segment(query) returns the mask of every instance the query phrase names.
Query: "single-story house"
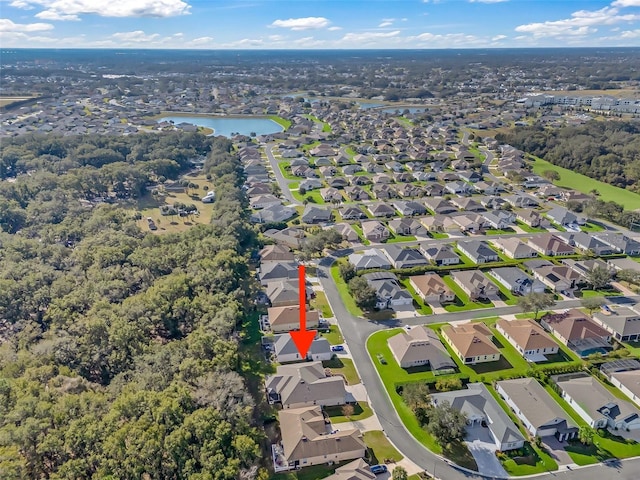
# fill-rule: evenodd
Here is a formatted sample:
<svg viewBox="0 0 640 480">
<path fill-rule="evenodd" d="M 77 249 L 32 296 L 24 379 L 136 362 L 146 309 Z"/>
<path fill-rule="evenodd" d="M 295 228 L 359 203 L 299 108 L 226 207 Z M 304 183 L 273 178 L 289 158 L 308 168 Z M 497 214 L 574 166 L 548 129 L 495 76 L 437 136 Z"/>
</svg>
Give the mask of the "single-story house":
<svg viewBox="0 0 640 480">
<path fill-rule="evenodd" d="M 358 459 L 343 466 L 336 469 L 334 474 L 324 479 L 327 480 L 376 480 L 376 475 L 370 471 L 368 464 L 362 459 Z"/>
<path fill-rule="evenodd" d="M 353 265 L 356 270 L 377 269 L 390 269 L 392 266 L 390 261 L 382 251 L 378 249 L 371 248 L 371 249 L 366 250 L 362 253 L 354 253 L 349 255 L 348 258 L 349 262 Z"/>
<path fill-rule="evenodd" d="M 301 218 L 303 223 L 309 223 L 311 224 L 316 223 L 329 222 L 332 217 L 332 213 L 330 209 L 324 208 L 309 204 L 307 204 L 305 208 Z"/>
<path fill-rule="evenodd" d="M 397 235 L 416 236 L 423 236 L 427 234 L 425 227 L 417 220 L 413 218 L 405 217 L 389 220 L 389 229 Z"/>
<path fill-rule="evenodd" d="M 328 341 L 322 337 L 314 339 L 310 346 L 305 358 L 302 358 L 298 349 L 293 339 L 289 333 L 286 333 L 274 336 L 273 340 L 274 352 L 279 363 L 298 362 L 309 360 L 316 361 L 322 361 L 331 360 L 334 354 Z"/>
<path fill-rule="evenodd" d="M 267 245 L 259 251 L 260 260 L 264 262 L 269 261 L 294 261 L 295 259 L 294 254 L 288 246 L 275 244 L 273 245 Z"/>
<path fill-rule="evenodd" d="M 296 279 L 298 278 L 298 271 L 299 267 L 297 262 L 293 261 L 285 261 L 271 260 L 261 262 L 258 275 L 261 284 L 265 286 L 270 282 L 279 280 Z"/>
<path fill-rule="evenodd" d="M 547 361 L 546 355 L 556 354 L 559 349 L 558 345 L 544 330 L 538 323 L 530 319 L 516 320 L 509 321 L 504 319 L 499 319 L 496 323 L 496 328 L 516 349 L 526 359 L 531 362 Z"/>
<path fill-rule="evenodd" d="M 379 202 L 377 203 L 371 203 L 367 205 L 367 208 L 371 214 L 375 217 L 392 217 L 396 215 L 395 209 L 391 206 L 385 203 Z"/>
<path fill-rule="evenodd" d="M 640 428 L 640 410 L 631 403 L 615 396 L 600 383 L 600 381 L 586 373 L 580 373 L 557 375 L 551 377 L 553 381 L 561 391 L 561 395 L 584 421 L 588 423 L 592 428 L 609 428 L 613 430 L 634 430 Z"/>
<path fill-rule="evenodd" d="M 640 304 L 635 304 L 631 306 L 626 306 L 618 305 L 613 308 L 609 308 L 607 312 L 602 311 L 594 313 L 592 317 L 595 322 L 613 335 L 617 340 L 625 342 L 635 342 L 640 340 Z"/>
<path fill-rule="evenodd" d="M 370 220 L 361 222 L 361 226 L 362 230 L 364 236 L 367 240 L 377 242 L 381 242 L 389 238 L 390 233 L 386 226 L 380 222 L 376 220 Z"/>
<path fill-rule="evenodd" d="M 376 308 L 380 309 L 384 309 L 408 305 L 412 305 L 413 299 L 410 293 L 405 289 L 401 287 L 397 278 L 393 273 L 387 272 L 371 272 L 363 275 L 369 285 L 375 290 L 377 298 Z"/>
<path fill-rule="evenodd" d="M 443 303 L 455 301 L 455 294 L 450 288 L 442 279 L 438 274 L 432 272 L 422 275 L 413 276 L 409 277 L 410 284 L 423 301 L 428 304 L 437 305 Z"/>
<path fill-rule="evenodd" d="M 315 405 L 324 406 L 345 405 L 347 396 L 344 380 L 342 376 L 327 376 L 321 361 L 310 362 L 282 365 L 278 366 L 275 373 L 265 378 L 265 386 L 269 403 L 281 403 L 284 408 L 296 408 Z"/>
<path fill-rule="evenodd" d="M 538 252 L 515 237 L 510 237 L 506 238 L 499 238 L 492 240 L 492 242 L 498 250 L 504 253 L 508 256 L 514 259 L 532 258 L 538 256 Z"/>
<path fill-rule="evenodd" d="M 499 260 L 499 255 L 488 246 L 486 242 L 479 240 L 472 240 L 468 241 L 457 241 L 457 248 L 468 257 L 476 264 L 480 264 L 492 262 Z"/>
<path fill-rule="evenodd" d="M 466 415 L 470 426 L 486 424 L 493 439 L 496 450 L 507 451 L 523 447 L 525 439 L 516 425 L 512 422 L 507 413 L 503 410 L 484 384 L 480 383 L 469 383 L 466 389 L 432 394 L 431 398 L 432 402 L 436 406 L 446 402 L 452 407 Z"/>
<path fill-rule="evenodd" d="M 414 327 L 408 327 L 387 340 L 388 345 L 394 357 L 401 368 L 408 368 L 428 365 L 432 371 L 437 371 L 452 370 L 456 368 L 456 363 L 452 360 L 444 346 L 439 339 L 435 331 L 423 326 L 418 326 Z"/>
<path fill-rule="evenodd" d="M 343 220 L 355 220 L 367 218 L 367 216 L 361 208 L 362 207 L 351 205 L 343 207 L 340 211 L 340 215 Z"/>
<path fill-rule="evenodd" d="M 640 406 L 640 369 L 635 370 L 621 371 L 612 373 L 609 377 L 609 381 L 618 388 L 637 405 Z"/>
<path fill-rule="evenodd" d="M 469 296 L 471 300 L 485 299 L 498 294 L 498 287 L 479 270 L 465 270 L 463 271 L 455 271 L 451 273 L 451 277 L 457 285 L 459 285 L 465 293 Z"/>
<path fill-rule="evenodd" d="M 452 246 L 447 244 L 431 244 L 421 243 L 419 249 L 428 260 L 439 266 L 444 265 L 451 265 L 460 263 L 460 258 L 454 251 Z"/>
<path fill-rule="evenodd" d="M 403 247 L 393 244 L 387 246 L 384 251 L 394 267 L 397 269 L 409 268 L 428 265 L 427 259 L 423 256 L 419 250 L 407 247 Z"/>
<path fill-rule="evenodd" d="M 292 306 L 272 307 L 268 309 L 268 319 L 271 330 L 275 333 L 285 333 L 294 330 L 298 330 L 300 327 L 300 305 L 294 305 Z M 320 317 L 318 311 L 312 310 L 307 310 L 306 315 L 306 320 L 307 328 L 312 329 L 318 327 Z"/>
<path fill-rule="evenodd" d="M 352 243 L 359 242 L 360 238 L 357 232 L 352 228 L 351 224 L 345 223 L 338 223 L 328 228 L 332 228 L 338 232 L 342 237 L 345 241 Z"/>
<path fill-rule="evenodd" d="M 533 236 L 528 240 L 528 244 L 541 255 L 554 256 L 560 256 L 571 255 L 575 253 L 574 248 L 567 244 L 559 237 L 550 233 L 546 233 Z"/>
<path fill-rule="evenodd" d="M 578 434 L 578 427 L 567 413 L 551 396 L 535 378 L 517 378 L 519 379 L 505 380 L 496 382 L 496 390 L 515 414 L 522 422 L 532 436 L 544 437 L 555 436 L 560 442 L 575 438 Z"/>
<path fill-rule="evenodd" d="M 640 242 L 620 233 L 604 232 L 600 232 L 593 235 L 598 239 L 614 248 L 616 252 L 623 253 L 627 255 L 635 256 L 640 255 Z"/>
<path fill-rule="evenodd" d="M 593 353 L 606 353 L 612 350 L 610 343 L 611 336 L 607 331 L 598 325 L 578 309 L 572 309 L 562 313 L 549 313 L 545 315 L 540 319 L 540 323 L 546 330 L 550 332 L 559 340 L 573 350 L 583 358 Z"/>
<path fill-rule="evenodd" d="M 521 295 L 525 295 L 529 293 L 543 293 L 547 287 L 539 280 L 531 277 L 522 270 L 516 267 L 502 267 L 493 269 L 490 272 L 495 279 L 513 293 Z"/>
<path fill-rule="evenodd" d="M 490 329 L 483 323 L 469 323 L 458 325 L 445 325 L 441 330 L 443 338 L 450 346 L 464 364 L 473 364 L 496 361 L 500 360 L 500 351 L 492 341 L 493 335 Z"/>
</svg>

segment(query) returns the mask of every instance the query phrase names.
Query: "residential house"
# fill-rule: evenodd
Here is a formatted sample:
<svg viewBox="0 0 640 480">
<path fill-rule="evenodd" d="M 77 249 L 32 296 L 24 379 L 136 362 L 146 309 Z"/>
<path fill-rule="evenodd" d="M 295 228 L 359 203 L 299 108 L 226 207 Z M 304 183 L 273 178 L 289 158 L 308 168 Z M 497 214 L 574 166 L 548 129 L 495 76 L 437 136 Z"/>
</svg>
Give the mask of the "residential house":
<svg viewBox="0 0 640 480">
<path fill-rule="evenodd" d="M 490 248 L 486 242 L 479 240 L 472 240 L 468 241 L 458 241 L 457 246 L 458 250 L 471 259 L 476 264 L 482 264 L 492 262 L 499 261 L 499 256 L 495 251 Z"/>
<path fill-rule="evenodd" d="M 368 284 L 375 290 L 377 298 L 376 308 L 381 309 L 392 308 L 401 306 L 412 305 L 413 299 L 410 293 L 401 287 L 397 278 L 393 273 L 387 272 L 371 272 L 363 275 Z"/>
<path fill-rule="evenodd" d="M 594 233 L 595 237 L 614 248 L 616 252 L 623 253 L 627 255 L 636 256 L 640 255 L 640 242 L 637 241 L 623 234 L 607 232 Z"/>
<path fill-rule="evenodd" d="M 391 217 L 396 216 L 395 209 L 386 203 L 379 202 L 377 203 L 371 203 L 367 205 L 367 208 L 371 214 L 375 217 Z"/>
<path fill-rule="evenodd" d="M 390 261 L 382 251 L 378 249 L 369 249 L 361 253 L 356 253 L 350 254 L 348 258 L 350 263 L 352 264 L 357 271 L 369 269 L 390 269 L 392 265 Z"/>
<path fill-rule="evenodd" d="M 362 187 L 358 186 L 350 186 L 345 188 L 345 192 L 348 197 L 353 201 L 358 201 L 369 200 L 370 196 L 367 191 L 365 191 Z"/>
<path fill-rule="evenodd" d="M 482 205 L 472 198 L 468 197 L 457 197 L 451 199 L 450 202 L 453 205 L 459 208 L 459 209 L 471 212 L 485 212 L 486 210 Z"/>
<path fill-rule="evenodd" d="M 449 214 L 457 211 L 456 207 L 446 200 L 442 198 L 425 198 L 424 202 L 427 208 L 433 212 L 439 214 Z"/>
<path fill-rule="evenodd" d="M 522 208 L 535 207 L 539 206 L 539 200 L 533 196 L 528 194 L 516 194 L 514 195 L 506 196 L 505 199 L 512 207 L 517 208 Z"/>
<path fill-rule="evenodd" d="M 553 436 L 560 442 L 576 438 L 579 430 L 569 414 L 562 408 L 535 378 L 518 378 L 510 380 L 504 380 L 496 382 L 496 390 L 509 406 L 517 417 L 521 420 L 531 436 L 543 438 Z"/>
<path fill-rule="evenodd" d="M 394 188 L 389 185 L 385 184 L 374 184 L 372 187 L 372 192 L 375 197 L 379 200 L 385 200 L 397 197 L 397 193 Z"/>
<path fill-rule="evenodd" d="M 504 237 L 492 240 L 493 245 L 499 250 L 511 258 L 515 259 L 532 258 L 537 256 L 538 252 L 526 244 L 522 243 L 517 237 Z"/>
<path fill-rule="evenodd" d="M 546 330 L 550 332 L 559 340 L 573 350 L 583 358 L 593 353 L 606 353 L 612 350 L 610 343 L 610 334 L 579 310 L 575 309 L 570 310 L 562 313 L 548 313 L 541 318 L 540 323 Z"/>
<path fill-rule="evenodd" d="M 424 215 L 428 212 L 427 211 L 423 204 L 413 201 L 404 201 L 399 200 L 391 203 L 396 209 L 399 213 L 405 216 Z"/>
<path fill-rule="evenodd" d="M 581 279 L 581 275 L 565 265 L 560 266 L 552 264 L 548 264 L 532 269 L 533 276 L 549 287 L 552 291 L 562 293 L 568 295 L 576 286 L 577 282 Z"/>
<path fill-rule="evenodd" d="M 515 216 L 509 212 L 502 210 L 496 210 L 492 211 L 481 214 L 484 222 L 484 228 L 501 230 L 509 228 L 514 222 Z"/>
<path fill-rule="evenodd" d="M 451 181 L 445 183 L 444 187 L 446 191 L 452 194 L 461 195 L 469 194 L 472 188 L 468 183 L 461 181 Z"/>
<path fill-rule="evenodd" d="M 350 243 L 354 243 L 359 242 L 360 238 L 357 232 L 353 228 L 350 224 L 346 223 L 338 223 L 330 227 L 326 228 L 332 228 L 336 230 L 342 237 L 342 239 Z"/>
<path fill-rule="evenodd" d="M 444 188 L 442 184 L 434 182 L 431 182 L 424 185 L 423 188 L 425 195 L 433 197 L 439 197 L 444 195 Z"/>
<path fill-rule="evenodd" d="M 456 271 L 451 273 L 451 277 L 456 284 L 469 296 L 472 301 L 486 299 L 496 296 L 498 292 L 498 287 L 479 270 L 468 270 L 464 271 Z"/>
<path fill-rule="evenodd" d="M 349 179 L 351 185 L 358 186 L 363 186 L 372 184 L 372 181 L 370 177 L 362 175 L 357 175 L 359 176 L 354 176 Z"/>
<path fill-rule="evenodd" d="M 394 267 L 395 269 L 400 269 L 424 266 L 428 265 L 427 259 L 423 256 L 419 250 L 407 247 L 403 247 L 393 244 L 387 246 L 384 251 Z"/>
<path fill-rule="evenodd" d="M 357 220 L 362 219 L 367 217 L 363 210 L 358 206 L 348 205 L 339 210 L 340 214 L 343 220 Z"/>
<path fill-rule="evenodd" d="M 441 332 L 443 339 L 447 342 L 458 357 L 465 364 L 473 364 L 497 361 L 500 359 L 500 351 L 492 341 L 493 335 L 491 331 L 484 323 L 479 322 L 477 323 L 469 323 L 458 325 L 446 325 L 442 327 Z"/>
<path fill-rule="evenodd" d="M 568 267 L 578 274 L 581 278 L 586 280 L 588 276 L 590 271 L 597 267 L 602 268 L 608 271 L 612 270 L 610 266 L 607 265 L 607 263 L 600 259 L 575 260 L 573 259 L 564 259 L 560 262 L 564 265 Z M 613 274 L 613 271 L 610 272 Z"/>
<path fill-rule="evenodd" d="M 608 259 L 607 263 L 614 271 L 618 272 L 622 270 L 630 270 L 640 272 L 640 263 L 636 262 L 630 258 L 626 257 L 622 258 Z"/>
<path fill-rule="evenodd" d="M 534 279 L 528 275 L 522 270 L 516 267 L 502 267 L 492 269 L 490 273 L 496 280 L 514 294 L 522 295 L 526 295 L 530 293 L 544 293 L 546 287 L 544 283 L 537 279 Z"/>
<path fill-rule="evenodd" d="M 408 183 L 414 181 L 414 177 L 412 173 L 404 172 L 400 173 L 397 173 L 393 175 L 394 179 L 397 183 Z"/>
<path fill-rule="evenodd" d="M 460 263 L 460 258 L 455 252 L 452 246 L 447 244 L 432 244 L 422 243 L 419 247 L 420 250 L 428 260 L 438 266 L 447 265 L 451 265 Z"/>
<path fill-rule="evenodd" d="M 328 431 L 323 414 L 319 405 L 300 408 L 283 410 L 277 413 L 282 435 L 281 447 L 284 467 L 280 469 L 296 469 L 308 466 L 341 462 L 364 457 L 366 449 L 360 430 L 348 428 Z"/>
<path fill-rule="evenodd" d="M 297 305 L 290 306 L 272 307 L 268 309 L 268 319 L 272 333 L 285 333 L 294 330 L 298 330 L 300 327 L 300 306 Z M 318 328 L 320 316 L 318 311 L 312 310 L 307 310 L 306 315 L 306 324 L 309 329 Z"/>
<path fill-rule="evenodd" d="M 257 210 L 262 209 L 275 204 L 282 204 L 281 199 L 271 194 L 264 194 L 251 197 L 249 201 L 251 209 Z"/>
<path fill-rule="evenodd" d="M 544 330 L 538 323 L 530 319 L 508 321 L 504 319 L 499 319 L 496 323 L 496 328 L 528 362 L 542 362 L 547 361 L 546 355 L 557 354 L 559 349 L 558 345 Z"/>
<path fill-rule="evenodd" d="M 406 183 L 396 187 L 396 190 L 400 196 L 404 198 L 415 197 L 423 197 L 424 192 L 421 187 L 408 183 Z"/>
<path fill-rule="evenodd" d="M 636 370 L 613 372 L 609 377 L 609 381 L 631 399 L 636 405 L 640 406 L 640 370 L 636 369 Z"/>
<path fill-rule="evenodd" d="M 335 177 L 327 180 L 327 184 L 331 187 L 338 188 L 343 188 L 349 185 L 349 184 L 348 180 L 343 177 Z"/>
<path fill-rule="evenodd" d="M 457 172 L 460 179 L 466 182 L 473 183 L 479 182 L 483 178 L 481 174 L 475 171 L 464 170 L 464 171 Z"/>
<path fill-rule="evenodd" d="M 320 189 L 320 195 L 323 200 L 324 201 L 329 203 L 334 201 L 341 202 L 343 199 L 342 193 L 337 189 L 332 187 L 327 187 L 329 188 L 324 188 Z"/>
<path fill-rule="evenodd" d="M 289 333 L 277 335 L 273 337 L 273 347 L 276 358 L 279 363 L 298 362 L 309 360 L 314 361 L 324 361 L 331 360 L 334 354 L 329 343 L 325 338 L 321 337 L 314 339 L 311 344 L 305 358 L 301 358 L 299 350 L 293 339 Z"/>
<path fill-rule="evenodd" d="M 512 421 L 483 383 L 469 383 L 466 389 L 432 394 L 431 399 L 433 404 L 437 406 L 446 402 L 455 409 L 466 415 L 470 427 L 478 425 L 486 425 L 493 440 L 495 448 L 500 451 L 508 451 L 524 447 L 525 440 L 518 428 Z"/>
<path fill-rule="evenodd" d="M 455 294 L 447 284 L 442 279 L 438 274 L 432 272 L 426 274 L 409 277 L 410 284 L 423 301 L 428 304 L 437 306 L 443 303 L 451 302 L 455 300 Z"/>
<path fill-rule="evenodd" d="M 450 217 L 451 221 L 459 226 L 459 230 L 462 232 L 468 232 L 473 233 L 478 232 L 483 224 L 484 218 L 479 215 L 475 213 L 462 213 Z"/>
<path fill-rule="evenodd" d="M 264 262 L 269 261 L 294 261 L 295 259 L 294 255 L 290 248 L 286 246 L 280 245 L 268 245 L 259 251 L 260 260 Z"/>
<path fill-rule="evenodd" d="M 276 223 L 283 222 L 295 216 L 297 212 L 294 207 L 286 206 L 279 204 L 273 204 L 250 214 L 250 221 L 253 223 L 263 224 L 268 223 Z"/>
<path fill-rule="evenodd" d="M 263 261 L 260 266 L 258 274 L 258 278 L 263 286 L 270 282 L 279 280 L 296 279 L 298 278 L 298 262 L 293 261 L 270 260 L 272 261 Z"/>
<path fill-rule="evenodd" d="M 358 459 L 343 466 L 336 469 L 334 474 L 325 478 L 325 480 L 376 480 L 376 475 L 371 472 L 367 463 L 362 459 Z"/>
<path fill-rule="evenodd" d="M 278 366 L 275 373 L 266 377 L 265 386 L 269 403 L 281 403 L 284 409 L 292 409 L 311 406 L 327 406 L 342 405 L 346 403 L 347 395 L 343 376 L 327 376 L 321 361 L 300 363 Z"/>
<path fill-rule="evenodd" d="M 345 165 L 342 169 L 343 174 L 346 175 L 353 175 L 358 172 L 362 171 L 362 169 L 360 165 L 354 164 Z"/>
<path fill-rule="evenodd" d="M 562 226 L 577 225 L 584 225 L 586 222 L 586 218 L 575 214 L 567 209 L 561 206 L 557 206 L 546 212 L 546 217 L 555 223 Z"/>
<path fill-rule="evenodd" d="M 289 227 L 282 230 L 274 229 L 269 229 L 264 231 L 263 234 L 266 238 L 273 240 L 279 244 L 285 245 L 294 248 L 300 248 L 304 242 L 305 236 L 305 232 L 301 228 Z"/>
<path fill-rule="evenodd" d="M 517 210 L 516 216 L 517 220 L 529 226 L 530 227 L 535 228 L 540 227 L 541 217 L 540 213 L 534 210 L 527 209 Z"/>
<path fill-rule="evenodd" d="M 586 422 L 593 428 L 609 428 L 613 430 L 624 430 L 628 431 L 640 428 L 640 410 L 630 402 L 618 398 L 608 390 L 595 378 L 584 372 L 580 373 L 557 375 L 551 377 L 553 381 L 561 391 L 561 396 L 576 412 Z"/>
<path fill-rule="evenodd" d="M 334 177 L 337 173 L 337 168 L 331 165 L 326 165 L 328 166 L 319 166 L 319 170 L 322 175 L 326 178 Z"/>
<path fill-rule="evenodd" d="M 473 186 L 474 190 L 479 193 L 482 193 L 488 195 L 494 195 L 498 194 L 504 190 L 503 186 L 497 182 L 487 181 L 477 181 Z"/>
<path fill-rule="evenodd" d="M 296 279 L 290 279 L 286 280 L 278 280 L 267 283 L 265 293 L 269 300 L 269 304 L 273 307 L 277 307 L 295 305 L 299 304 L 299 281 Z"/>
<path fill-rule="evenodd" d="M 388 345 L 395 359 L 402 368 L 407 368 L 429 366 L 432 371 L 438 371 L 442 373 L 456 369 L 456 363 L 452 360 L 443 344 L 434 330 L 421 326 L 415 327 L 408 327 L 404 329 L 399 333 L 391 337 L 387 341 Z"/>
<path fill-rule="evenodd" d="M 386 226 L 380 222 L 376 220 L 370 220 L 361 222 L 361 226 L 363 234 L 366 239 L 370 241 L 377 242 L 382 242 L 389 238 L 390 233 Z"/>
<path fill-rule="evenodd" d="M 569 233 L 564 235 L 568 244 L 581 250 L 586 253 L 591 252 L 597 256 L 615 254 L 616 250 L 612 246 L 605 243 L 590 233 L 584 232 L 577 232 L 575 233 Z"/>
<path fill-rule="evenodd" d="M 617 305 L 612 308 L 608 308 L 606 311 L 596 312 L 592 315 L 592 319 L 610 333 L 618 340 L 624 342 L 635 342 L 640 341 L 640 304 L 636 304 L 629 306 Z"/>
<path fill-rule="evenodd" d="M 393 183 L 393 179 L 389 175 L 382 173 L 381 174 L 377 174 L 373 176 L 373 182 L 375 185 L 384 184 L 389 184 Z"/>
<path fill-rule="evenodd" d="M 423 236 L 427 234 L 425 227 L 417 220 L 412 218 L 406 217 L 390 220 L 389 223 L 389 229 L 397 235 L 414 236 Z"/>
<path fill-rule="evenodd" d="M 545 233 L 543 234 L 536 235 L 528 239 L 528 245 L 542 255 L 551 256 L 560 256 L 571 255 L 575 253 L 574 248 L 570 246 L 559 237 L 550 233 Z"/>
<path fill-rule="evenodd" d="M 304 210 L 301 218 L 303 223 L 308 223 L 308 224 L 328 222 L 332 219 L 332 213 L 330 209 L 324 208 L 309 204 L 307 204 Z"/>
</svg>

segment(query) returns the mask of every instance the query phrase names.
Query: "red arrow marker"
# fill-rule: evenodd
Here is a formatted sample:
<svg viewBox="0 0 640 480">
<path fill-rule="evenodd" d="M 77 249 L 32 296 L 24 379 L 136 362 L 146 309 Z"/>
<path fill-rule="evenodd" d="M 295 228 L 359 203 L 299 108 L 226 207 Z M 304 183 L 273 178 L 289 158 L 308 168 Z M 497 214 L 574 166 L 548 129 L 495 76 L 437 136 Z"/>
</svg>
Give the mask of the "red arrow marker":
<svg viewBox="0 0 640 480">
<path fill-rule="evenodd" d="M 300 354 L 301 358 L 306 358 L 307 353 L 317 333 L 317 330 L 306 330 L 306 292 L 305 269 L 304 265 L 299 265 L 299 299 L 300 321 L 300 330 L 293 330 L 289 332 Z"/>
</svg>

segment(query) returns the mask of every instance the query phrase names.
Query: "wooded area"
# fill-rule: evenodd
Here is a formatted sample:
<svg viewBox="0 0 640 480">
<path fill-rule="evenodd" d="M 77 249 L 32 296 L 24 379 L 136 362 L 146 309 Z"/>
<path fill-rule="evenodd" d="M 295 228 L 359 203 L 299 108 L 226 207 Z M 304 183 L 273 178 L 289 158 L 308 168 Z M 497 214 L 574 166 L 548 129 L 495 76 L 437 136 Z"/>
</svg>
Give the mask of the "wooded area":
<svg viewBox="0 0 640 480">
<path fill-rule="evenodd" d="M 522 127 L 517 127 L 509 133 L 496 135 L 496 139 L 503 143 L 507 143 L 526 152 L 542 158 L 554 164 L 622 188 L 640 192 L 640 130 L 637 123 L 618 121 L 591 121 L 581 126 L 567 126 L 555 129 L 547 128 L 538 125 Z"/>
<path fill-rule="evenodd" d="M 0 475 L 3 479 L 26 478 L 116 478 L 209 479 L 266 478 L 267 472 L 258 466 L 262 435 L 253 422 L 254 402 L 239 371 L 237 328 L 248 311 L 251 285 L 247 259 L 256 237 L 246 219 L 240 164 L 227 140 L 183 134 L 165 136 L 99 137 L 57 138 L 16 140 L 3 148 L 4 176 L 11 156 L 10 169 L 36 170 L 0 187 L 0 212 L 4 212 L 0 241 L 0 327 Z M 211 150 L 204 165 L 216 192 L 214 224 L 196 226 L 184 233 L 158 236 L 140 231 L 130 211 L 116 204 L 83 205 L 87 187 L 83 175 L 104 178 L 108 170 L 160 174 L 151 164 L 159 158 L 176 171 L 184 167 L 188 159 Z M 107 162 L 81 161 L 78 152 L 92 149 L 91 158 L 103 158 L 94 149 L 115 151 Z M 19 225 L 6 220 L 6 206 L 21 219 Z M 172 144 L 179 145 L 173 153 L 161 151 Z"/>
</svg>

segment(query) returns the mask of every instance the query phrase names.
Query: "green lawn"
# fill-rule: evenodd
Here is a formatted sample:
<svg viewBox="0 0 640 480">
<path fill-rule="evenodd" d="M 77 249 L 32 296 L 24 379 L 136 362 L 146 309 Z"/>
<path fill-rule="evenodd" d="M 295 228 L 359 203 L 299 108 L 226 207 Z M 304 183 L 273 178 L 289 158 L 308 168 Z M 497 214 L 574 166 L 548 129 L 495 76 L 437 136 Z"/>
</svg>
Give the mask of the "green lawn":
<svg viewBox="0 0 640 480">
<path fill-rule="evenodd" d="M 581 231 L 586 232 L 597 232 L 604 231 L 604 227 L 592 223 L 588 223 L 580 226 Z"/>
<path fill-rule="evenodd" d="M 373 453 L 374 457 L 370 463 L 375 464 L 384 463 L 384 459 L 390 459 L 399 462 L 404 458 L 390 442 L 382 431 L 370 431 L 363 434 L 364 442 Z"/>
<path fill-rule="evenodd" d="M 392 234 L 392 236 L 386 240 L 386 243 L 395 243 L 402 242 L 415 241 L 417 237 L 413 236 L 395 235 Z"/>
<path fill-rule="evenodd" d="M 362 316 L 363 312 L 356 304 L 354 299 L 350 294 L 347 285 L 342 278 L 339 271 L 339 264 L 337 263 L 331 267 L 331 275 L 337 288 L 340 295 L 342 301 L 346 308 L 349 313 L 355 316 Z"/>
<path fill-rule="evenodd" d="M 456 295 L 456 299 L 455 303 L 446 305 L 443 307 L 449 312 L 463 311 L 486 308 L 490 308 L 494 306 L 489 300 L 485 303 L 475 302 L 471 302 L 468 296 L 453 280 L 449 275 L 443 275 L 442 277 L 444 282 L 451 288 Z"/>
<path fill-rule="evenodd" d="M 331 360 L 322 362 L 324 368 L 329 368 L 333 375 L 342 375 L 348 385 L 354 385 L 360 383 L 361 381 L 357 373 L 353 361 L 349 358 L 335 357 Z"/>
<path fill-rule="evenodd" d="M 292 191 L 292 195 L 299 201 L 302 202 L 306 199 L 308 199 L 310 203 L 318 204 L 319 205 L 323 205 L 326 203 L 323 199 L 321 195 L 319 190 L 312 190 L 307 192 L 303 195 L 298 192 L 300 191 Z"/>
<path fill-rule="evenodd" d="M 496 286 L 500 290 L 500 295 L 507 305 L 517 305 L 517 299 L 515 295 L 511 291 L 490 275 L 486 275 Z"/>
<path fill-rule="evenodd" d="M 362 230 L 360 226 L 354 223 L 355 224 L 351 224 L 352 227 L 356 232 L 359 236 L 361 240 L 364 245 L 369 245 L 370 243 L 370 241 L 365 238 Z"/>
<path fill-rule="evenodd" d="M 410 278 L 407 278 L 400 281 L 400 282 L 409 292 L 412 296 L 414 301 L 414 306 L 419 313 L 423 315 L 430 315 L 434 312 L 429 305 L 424 303 L 423 299 L 418 295 L 408 279 Z"/>
<path fill-rule="evenodd" d="M 324 409 L 328 416 L 330 417 L 331 423 L 341 423 L 362 420 L 373 416 L 373 412 L 367 402 L 359 402 L 354 405 L 354 413 L 348 417 L 344 416 L 343 406 L 335 406 L 325 407 Z"/>
<path fill-rule="evenodd" d="M 290 127 L 292 123 L 291 121 L 275 115 L 271 115 L 267 117 L 277 123 L 284 128 L 285 131 Z"/>
<path fill-rule="evenodd" d="M 320 311 L 323 318 L 328 318 L 333 317 L 333 314 L 327 300 L 325 293 L 322 291 L 315 291 L 315 298 L 312 299 L 310 303 L 311 307 L 315 309 Z"/>
<path fill-rule="evenodd" d="M 410 120 L 404 117 L 395 117 L 393 118 L 401 124 L 408 128 L 412 128 L 413 126 L 413 122 Z"/>
<path fill-rule="evenodd" d="M 431 237 L 435 239 L 442 239 L 449 238 L 449 235 L 445 233 L 437 232 L 431 232 L 431 231 L 427 234 Z"/>
<path fill-rule="evenodd" d="M 295 180 L 299 181 L 301 177 L 297 177 L 290 173 L 290 171 L 285 168 L 290 166 L 289 162 L 278 162 L 278 166 L 282 174 L 285 178 L 286 179 L 291 180 Z"/>
<path fill-rule="evenodd" d="M 315 123 L 322 124 L 323 126 L 322 131 L 328 133 L 329 133 L 333 130 L 331 130 L 331 126 L 327 123 L 312 115 L 302 115 L 305 117 L 311 120 Z"/>
<path fill-rule="evenodd" d="M 321 333 L 321 336 L 327 339 L 328 342 L 332 345 L 338 345 L 344 343 L 344 340 L 338 326 L 336 325 L 331 325 L 329 332 Z"/>
<path fill-rule="evenodd" d="M 343 462 L 339 464 L 329 465 L 317 465 L 305 467 L 299 470 L 296 470 L 275 474 L 271 476 L 271 480 L 318 480 L 329 476 L 333 474 L 337 468 L 349 462 Z"/>
<path fill-rule="evenodd" d="M 536 233 L 543 232 L 547 231 L 543 228 L 539 227 L 531 227 L 528 225 L 518 220 L 517 219 L 516 224 L 516 225 L 525 232 L 530 233 Z"/>
<path fill-rule="evenodd" d="M 541 174 L 546 170 L 556 171 L 560 176 L 560 180 L 553 183 L 559 186 L 571 188 L 584 193 L 590 193 L 594 188 L 598 191 L 602 200 L 607 201 L 614 201 L 624 206 L 626 210 L 634 210 L 640 208 L 640 195 L 630 191 L 616 187 L 570 170 L 556 166 L 546 161 L 536 157 L 530 156 L 534 159 L 533 166 L 533 171 L 537 174 Z"/>
</svg>

